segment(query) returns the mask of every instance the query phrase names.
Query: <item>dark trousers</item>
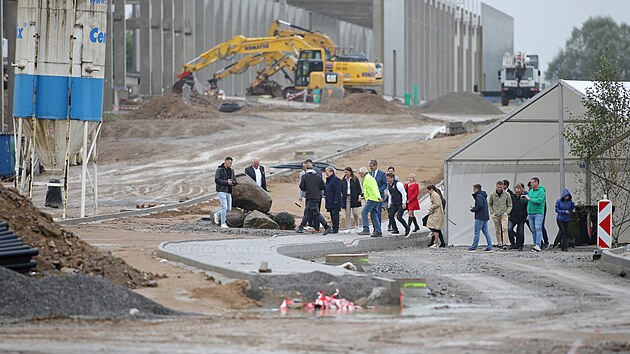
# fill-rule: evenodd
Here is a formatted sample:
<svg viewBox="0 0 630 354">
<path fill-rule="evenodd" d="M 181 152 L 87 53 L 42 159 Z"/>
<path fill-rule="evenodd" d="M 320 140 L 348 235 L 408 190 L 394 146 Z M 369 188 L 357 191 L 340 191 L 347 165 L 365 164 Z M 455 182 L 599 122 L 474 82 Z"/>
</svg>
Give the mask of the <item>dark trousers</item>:
<svg viewBox="0 0 630 354">
<path fill-rule="evenodd" d="M 331 209 L 333 210 L 329 210 L 329 213 L 331 218 L 332 224 L 332 228 L 333 232 L 337 233 L 339 229 L 340 215 L 340 209 Z"/>
<path fill-rule="evenodd" d="M 508 220 L 508 238 L 511 245 L 514 246 L 516 245 L 516 240 L 515 235 L 514 228 L 516 225 L 512 220 Z"/>
<path fill-rule="evenodd" d="M 510 243 L 516 246 L 516 248 L 523 248 L 523 244 L 525 244 L 525 222 L 518 223 L 516 224 L 510 221 L 510 226 L 513 226 L 507 231 L 510 235 Z M 514 232 L 514 228 L 516 225 L 516 232 Z"/>
<path fill-rule="evenodd" d="M 313 218 L 308 220 L 308 225 L 316 229 L 319 229 L 320 225 L 316 216 L 314 214 Z M 320 200 L 316 200 L 317 205 L 317 209 L 321 214 L 321 200 L 323 199 L 318 199 Z M 306 214 L 306 209 L 305 212 Z"/>
<path fill-rule="evenodd" d="M 544 246 L 549 244 L 548 235 L 545 225 L 546 213 L 546 211 L 543 216 L 542 231 L 542 236 Z"/>
<path fill-rule="evenodd" d="M 559 232 L 561 248 L 563 250 L 567 250 L 568 248 L 568 231 L 569 221 L 564 221 L 556 220 L 559 228 Z"/>
<path fill-rule="evenodd" d="M 313 220 L 317 227 L 321 224 L 326 228 L 328 227 L 327 223 L 324 218 L 321 214 L 319 210 L 320 200 L 318 199 L 316 200 L 306 200 L 305 208 L 304 211 L 304 215 L 300 224 L 299 228 L 304 228 L 310 220 Z"/>
<path fill-rule="evenodd" d="M 389 209 L 389 222 L 392 228 L 392 231 L 399 231 L 398 228 L 397 224 L 395 219 L 397 219 L 403 226 L 406 231 L 409 227 L 406 222 L 403 218 L 404 209 L 402 208 L 402 204 L 392 204 Z"/>
</svg>

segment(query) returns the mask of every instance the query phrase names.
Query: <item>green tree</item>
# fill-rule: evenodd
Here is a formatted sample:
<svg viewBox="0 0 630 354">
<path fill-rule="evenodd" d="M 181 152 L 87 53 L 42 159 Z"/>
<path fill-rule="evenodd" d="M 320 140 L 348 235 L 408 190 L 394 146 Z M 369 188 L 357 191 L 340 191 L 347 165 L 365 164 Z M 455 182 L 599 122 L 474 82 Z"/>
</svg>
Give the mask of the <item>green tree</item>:
<svg viewBox="0 0 630 354">
<path fill-rule="evenodd" d="M 612 59 L 616 59 L 619 63 L 619 73 L 622 80 L 630 81 L 630 26 L 624 23 L 618 24 L 610 17 L 591 17 L 579 28 L 575 27 L 565 45 L 549 64 L 545 77 L 550 82 L 560 79 L 571 80 L 593 80 L 593 74 L 597 69 L 599 62 L 599 57 L 608 50 L 607 56 Z"/>
<path fill-rule="evenodd" d="M 586 177 L 584 187 L 588 199 L 591 194 L 597 198 L 605 194 L 614 205 L 612 243 L 617 244 L 620 235 L 630 228 L 630 159 L 630 86 L 621 82 L 622 78 L 618 61 L 609 57 L 608 53 L 599 57 L 599 66 L 593 76 L 595 80 L 592 87 L 586 89 L 586 95 L 582 100 L 586 112 L 580 117 L 575 117 L 575 122 L 568 126 L 564 134 L 572 154 L 580 159 L 587 167 Z M 593 201 L 587 200 L 588 205 Z"/>
</svg>

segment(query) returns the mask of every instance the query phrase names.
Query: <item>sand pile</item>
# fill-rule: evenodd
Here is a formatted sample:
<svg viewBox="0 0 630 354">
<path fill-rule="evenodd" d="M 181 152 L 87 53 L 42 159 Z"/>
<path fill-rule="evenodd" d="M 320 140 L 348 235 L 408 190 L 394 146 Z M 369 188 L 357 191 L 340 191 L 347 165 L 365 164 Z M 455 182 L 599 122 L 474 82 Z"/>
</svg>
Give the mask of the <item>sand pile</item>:
<svg viewBox="0 0 630 354">
<path fill-rule="evenodd" d="M 72 233 L 62 229 L 58 224 L 54 223 L 51 216 L 40 211 L 27 199 L 22 196 L 14 189 L 0 186 L 0 220 L 8 222 L 10 227 L 22 240 L 26 244 L 39 249 L 39 255 L 34 258 L 37 262 L 37 272 L 43 275 L 51 275 L 78 272 L 93 275 L 99 275 L 118 285 L 134 288 L 155 285 L 156 275 L 139 271 L 129 265 L 123 260 L 114 256 L 108 251 L 101 251 L 85 242 Z"/>
<path fill-rule="evenodd" d="M 387 101 L 381 97 L 373 94 L 366 94 L 352 94 L 342 99 L 332 100 L 322 104 L 316 110 L 320 112 L 335 113 L 373 114 L 392 114 L 396 115 L 405 114 L 409 114 L 409 112 L 393 103 Z"/>
<path fill-rule="evenodd" d="M 499 108 L 490 103 L 481 96 L 470 93 L 450 93 L 450 94 L 428 102 L 419 107 L 419 112 L 424 113 L 448 114 L 463 115 L 499 115 L 503 113 Z"/>
<path fill-rule="evenodd" d="M 129 113 L 126 117 L 128 119 L 201 119 L 213 117 L 219 114 L 218 111 L 210 102 L 206 103 L 195 99 L 191 100 L 191 104 L 187 105 L 182 101 L 182 97 L 170 94 L 165 94 L 164 96 L 152 98 L 142 103 L 138 109 Z"/>
</svg>

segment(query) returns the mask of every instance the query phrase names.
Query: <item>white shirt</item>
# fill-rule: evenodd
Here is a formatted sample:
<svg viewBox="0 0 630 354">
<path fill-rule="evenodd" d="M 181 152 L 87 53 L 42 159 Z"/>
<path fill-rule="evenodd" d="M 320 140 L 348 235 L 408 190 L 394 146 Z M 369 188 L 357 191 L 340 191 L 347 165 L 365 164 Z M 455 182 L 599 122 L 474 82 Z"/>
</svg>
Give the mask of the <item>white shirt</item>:
<svg viewBox="0 0 630 354">
<path fill-rule="evenodd" d="M 253 168 L 255 173 L 256 181 L 256 182 L 258 186 L 262 186 L 262 175 L 260 169 L 261 168 Z"/>
<path fill-rule="evenodd" d="M 347 184 L 347 195 L 350 196 L 351 194 L 351 187 L 350 183 L 351 179 L 350 178 L 346 178 Z"/>
</svg>

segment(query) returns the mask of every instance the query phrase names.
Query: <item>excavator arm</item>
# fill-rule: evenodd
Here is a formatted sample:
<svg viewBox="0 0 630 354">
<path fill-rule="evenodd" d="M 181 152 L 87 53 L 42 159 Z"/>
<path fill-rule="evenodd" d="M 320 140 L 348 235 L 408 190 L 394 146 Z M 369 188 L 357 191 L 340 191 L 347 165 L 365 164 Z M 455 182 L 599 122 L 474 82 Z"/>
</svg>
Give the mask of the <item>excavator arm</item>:
<svg viewBox="0 0 630 354">
<path fill-rule="evenodd" d="M 249 38 L 239 35 L 229 40 L 218 45 L 203 53 L 189 62 L 185 64 L 182 71 L 178 76 L 180 80 L 173 85 L 174 90 L 179 90 L 185 84 L 185 79 L 195 72 L 204 68 L 220 60 L 228 60 L 238 54 L 253 54 L 275 52 L 285 52 L 294 53 L 297 57 L 300 51 L 306 49 L 317 49 L 301 37 L 297 36 L 287 37 L 269 37 Z"/>
<path fill-rule="evenodd" d="M 313 31 L 284 21 L 276 20 L 269 26 L 268 36 L 271 37 L 277 36 L 281 37 L 294 36 L 299 36 L 312 45 L 317 48 L 324 48 L 330 56 L 336 55 L 338 50 L 336 45 L 330 37 L 323 33 L 317 31 Z"/>
<path fill-rule="evenodd" d="M 279 71 L 283 71 L 287 80 L 293 83 L 293 78 L 284 70 L 287 69 L 294 73 L 297 68 L 295 58 L 291 55 L 279 51 L 247 56 L 217 72 L 208 80 L 212 89 L 217 89 L 217 85 L 218 81 L 235 74 L 239 74 L 244 72 L 250 67 L 265 63 L 264 68 L 257 72 L 257 77 L 247 90 L 249 92 L 259 92 L 263 91 L 266 94 L 279 95 L 270 89 L 262 89 L 263 86 L 272 84 L 267 80 Z M 278 86 L 277 83 L 271 86 Z"/>
</svg>

